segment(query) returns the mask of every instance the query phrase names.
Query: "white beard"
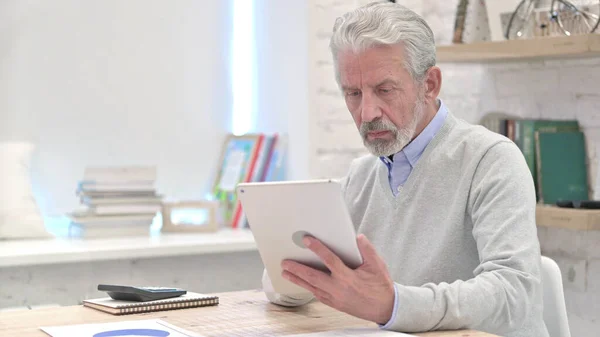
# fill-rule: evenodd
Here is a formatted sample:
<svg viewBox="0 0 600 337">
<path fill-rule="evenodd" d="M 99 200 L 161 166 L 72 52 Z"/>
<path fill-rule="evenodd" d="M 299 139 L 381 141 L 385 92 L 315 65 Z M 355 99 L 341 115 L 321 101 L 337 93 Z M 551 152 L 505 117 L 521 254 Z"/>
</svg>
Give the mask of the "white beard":
<svg viewBox="0 0 600 337">
<path fill-rule="evenodd" d="M 390 121 L 385 119 L 378 119 L 371 122 L 366 122 L 362 123 L 359 130 L 366 148 L 375 156 L 390 156 L 401 151 L 404 147 L 410 143 L 416 132 L 417 125 L 421 120 L 424 113 L 424 99 L 419 98 L 416 102 L 413 111 L 413 117 L 405 128 L 399 129 Z M 392 140 L 380 139 L 368 140 L 368 132 L 376 132 L 378 131 L 389 131 L 393 133 L 394 137 Z"/>
</svg>

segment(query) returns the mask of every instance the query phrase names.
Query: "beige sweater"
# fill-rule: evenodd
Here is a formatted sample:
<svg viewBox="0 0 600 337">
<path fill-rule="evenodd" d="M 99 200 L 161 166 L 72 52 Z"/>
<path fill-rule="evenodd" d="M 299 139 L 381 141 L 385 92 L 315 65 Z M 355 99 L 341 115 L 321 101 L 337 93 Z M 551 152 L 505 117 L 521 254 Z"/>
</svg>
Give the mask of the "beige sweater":
<svg viewBox="0 0 600 337">
<path fill-rule="evenodd" d="M 394 314 L 386 329 L 408 332 L 470 328 L 506 336 L 548 336 L 542 315 L 542 292 L 540 280 L 540 250 L 535 223 L 535 193 L 531 175 L 519 149 L 505 137 L 457 119 L 450 113 L 442 127 L 427 147 L 397 197 L 392 194 L 385 165 L 376 157 L 368 156 L 355 160 L 343 182 L 345 198 L 357 232 L 364 233 L 387 263 L 396 289 L 396 308 Z M 305 303 L 312 298 L 294 299 L 269 291 L 270 281 L 265 272 L 263 281 L 268 297 L 275 303 L 292 306 Z"/>
</svg>

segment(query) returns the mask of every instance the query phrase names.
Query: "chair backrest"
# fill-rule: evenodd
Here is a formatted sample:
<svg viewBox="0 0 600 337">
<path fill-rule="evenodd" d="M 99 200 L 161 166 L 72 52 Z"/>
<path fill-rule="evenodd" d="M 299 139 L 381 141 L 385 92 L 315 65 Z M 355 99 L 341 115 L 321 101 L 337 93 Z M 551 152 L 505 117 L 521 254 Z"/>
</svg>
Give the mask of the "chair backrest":
<svg viewBox="0 0 600 337">
<path fill-rule="evenodd" d="M 561 273 L 559 268 L 555 261 L 542 255 L 541 262 L 541 269 L 542 273 L 541 278 L 543 290 L 543 299 L 544 303 L 543 314 L 544 322 L 548 330 L 550 337 L 571 337 L 570 333 L 564 296 L 563 286 Z"/>
</svg>

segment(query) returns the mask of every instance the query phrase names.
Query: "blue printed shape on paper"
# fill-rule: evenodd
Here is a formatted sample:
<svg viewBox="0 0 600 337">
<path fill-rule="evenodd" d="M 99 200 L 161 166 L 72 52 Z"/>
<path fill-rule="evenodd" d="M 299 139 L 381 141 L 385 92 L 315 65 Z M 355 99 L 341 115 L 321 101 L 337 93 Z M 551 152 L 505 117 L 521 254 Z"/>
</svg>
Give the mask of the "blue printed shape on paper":
<svg viewBox="0 0 600 337">
<path fill-rule="evenodd" d="M 170 333 L 166 331 L 153 329 L 121 329 L 119 330 L 105 331 L 93 335 L 93 337 L 108 337 L 129 336 L 133 336 L 154 337 L 165 337 L 170 335 Z"/>
</svg>

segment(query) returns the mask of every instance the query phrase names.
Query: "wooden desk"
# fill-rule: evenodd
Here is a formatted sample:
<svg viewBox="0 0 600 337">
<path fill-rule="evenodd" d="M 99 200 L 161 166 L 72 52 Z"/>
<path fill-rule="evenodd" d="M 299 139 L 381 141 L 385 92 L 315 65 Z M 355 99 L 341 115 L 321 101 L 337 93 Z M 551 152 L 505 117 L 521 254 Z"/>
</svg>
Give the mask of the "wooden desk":
<svg viewBox="0 0 600 337">
<path fill-rule="evenodd" d="M 244 291 L 219 294 L 220 302 L 219 306 L 119 316 L 115 316 L 82 306 L 73 306 L 2 313 L 0 315 L 0 336 L 38 337 L 49 337 L 38 327 L 111 322 L 127 320 L 150 319 L 161 319 L 179 327 L 208 336 L 281 336 L 287 334 L 316 332 L 336 329 L 371 326 L 376 328 L 376 325 L 339 312 L 317 302 L 298 308 L 285 308 L 269 303 L 262 291 Z M 475 331 L 454 331 L 416 334 L 423 337 L 488 337 L 493 335 Z"/>
</svg>

